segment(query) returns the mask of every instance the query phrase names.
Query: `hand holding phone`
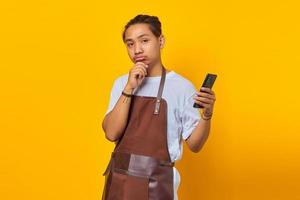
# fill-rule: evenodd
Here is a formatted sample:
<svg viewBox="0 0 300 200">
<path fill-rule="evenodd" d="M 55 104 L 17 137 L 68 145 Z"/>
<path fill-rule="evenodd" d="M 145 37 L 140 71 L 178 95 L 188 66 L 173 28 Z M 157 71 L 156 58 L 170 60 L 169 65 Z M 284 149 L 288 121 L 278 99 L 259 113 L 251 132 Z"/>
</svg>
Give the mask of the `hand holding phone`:
<svg viewBox="0 0 300 200">
<path fill-rule="evenodd" d="M 208 73 L 206 76 L 204 81 L 201 87 L 206 87 L 211 89 L 217 77 L 217 75 L 216 74 L 212 74 Z M 203 106 L 196 103 L 194 103 L 193 107 L 196 108 L 203 108 Z M 202 92 L 201 89 L 200 91 Z"/>
</svg>

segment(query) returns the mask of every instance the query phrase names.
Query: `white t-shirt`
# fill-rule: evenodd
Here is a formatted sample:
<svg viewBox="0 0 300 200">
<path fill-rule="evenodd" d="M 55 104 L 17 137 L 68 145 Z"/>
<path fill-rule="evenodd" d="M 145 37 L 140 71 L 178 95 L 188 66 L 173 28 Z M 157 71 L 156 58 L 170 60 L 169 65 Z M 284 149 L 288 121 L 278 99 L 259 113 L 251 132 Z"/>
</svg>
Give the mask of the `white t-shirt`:
<svg viewBox="0 0 300 200">
<path fill-rule="evenodd" d="M 168 113 L 167 114 L 167 132 L 168 148 L 172 162 L 181 159 L 183 150 L 182 142 L 188 138 L 198 123 L 201 117 L 199 110 L 193 107 L 194 101 L 193 97 L 195 94 L 196 90 L 193 84 L 188 80 L 174 71 L 169 71 L 166 75 L 164 88 L 162 96 L 167 102 Z M 141 85 L 132 92 L 138 96 L 149 96 L 156 97 L 158 92 L 161 76 L 154 77 L 146 77 Z M 113 86 L 111 93 L 109 105 L 106 114 L 112 110 L 119 98 L 128 80 L 128 74 L 124 74 L 115 80 Z M 180 181 L 180 176 L 178 171 L 175 167 L 173 168 L 174 174 L 174 199 L 177 200 L 177 191 Z"/>
</svg>

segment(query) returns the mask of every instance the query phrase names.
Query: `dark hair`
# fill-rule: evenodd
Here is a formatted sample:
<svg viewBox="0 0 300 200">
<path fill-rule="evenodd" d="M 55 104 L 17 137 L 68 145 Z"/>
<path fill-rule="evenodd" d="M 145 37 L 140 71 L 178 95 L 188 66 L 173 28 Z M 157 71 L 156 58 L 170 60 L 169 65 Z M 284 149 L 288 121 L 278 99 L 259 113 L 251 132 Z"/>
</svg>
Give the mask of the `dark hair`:
<svg viewBox="0 0 300 200">
<path fill-rule="evenodd" d="M 125 33 L 128 28 L 132 25 L 142 23 L 148 24 L 152 33 L 157 37 L 159 37 L 161 34 L 161 22 L 160 22 L 158 17 L 155 16 L 145 15 L 140 14 L 136 16 L 127 23 L 124 28 L 123 35 L 122 33 L 123 42 L 125 42 Z"/>
</svg>

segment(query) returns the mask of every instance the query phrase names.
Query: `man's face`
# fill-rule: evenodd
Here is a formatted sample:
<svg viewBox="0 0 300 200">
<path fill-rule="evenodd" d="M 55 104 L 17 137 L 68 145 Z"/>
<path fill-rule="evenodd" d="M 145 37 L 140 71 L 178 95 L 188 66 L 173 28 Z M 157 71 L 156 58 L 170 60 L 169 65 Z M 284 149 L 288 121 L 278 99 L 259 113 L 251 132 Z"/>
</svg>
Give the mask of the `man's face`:
<svg viewBox="0 0 300 200">
<path fill-rule="evenodd" d="M 159 61 L 160 57 L 160 49 L 162 48 L 163 42 L 163 35 L 158 38 L 151 32 L 149 25 L 144 23 L 139 23 L 141 24 L 136 24 L 132 25 L 126 30 L 125 35 L 125 43 L 127 48 L 128 54 L 133 63 L 140 62 L 142 62 L 150 66 L 155 63 Z"/>
</svg>

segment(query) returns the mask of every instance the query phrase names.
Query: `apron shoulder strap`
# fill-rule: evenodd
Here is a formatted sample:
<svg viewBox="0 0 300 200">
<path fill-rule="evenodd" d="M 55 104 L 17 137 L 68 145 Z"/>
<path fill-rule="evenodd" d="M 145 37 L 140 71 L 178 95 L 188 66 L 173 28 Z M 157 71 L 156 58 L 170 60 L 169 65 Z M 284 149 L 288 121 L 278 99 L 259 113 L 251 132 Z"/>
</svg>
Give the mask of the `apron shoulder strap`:
<svg viewBox="0 0 300 200">
<path fill-rule="evenodd" d="M 155 115 L 159 114 L 161 100 L 164 87 L 165 80 L 166 76 L 166 71 L 164 67 L 162 67 L 162 74 L 161 78 L 158 92 L 155 106 L 154 113 Z"/>
</svg>

